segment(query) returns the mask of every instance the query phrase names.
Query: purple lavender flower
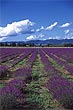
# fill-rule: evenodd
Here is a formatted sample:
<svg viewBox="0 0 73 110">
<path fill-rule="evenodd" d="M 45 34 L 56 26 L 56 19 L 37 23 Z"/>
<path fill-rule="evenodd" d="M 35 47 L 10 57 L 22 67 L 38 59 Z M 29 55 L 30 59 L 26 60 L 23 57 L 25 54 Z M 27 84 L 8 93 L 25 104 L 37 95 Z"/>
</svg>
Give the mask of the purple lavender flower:
<svg viewBox="0 0 73 110">
<path fill-rule="evenodd" d="M 57 76 L 52 77 L 48 80 L 47 87 L 52 94 L 54 99 L 55 97 L 64 107 L 68 109 L 72 109 L 73 105 L 73 82 L 69 82 L 66 78 L 61 77 L 60 75 L 55 75 Z"/>
<path fill-rule="evenodd" d="M 11 72 L 7 69 L 9 69 L 8 66 L 0 66 L 0 79 L 4 79 L 10 76 L 11 74 Z"/>
<path fill-rule="evenodd" d="M 20 106 L 25 103 L 25 98 L 24 94 L 23 89 L 25 86 L 26 85 L 24 81 L 19 79 L 15 79 L 11 81 L 5 86 L 5 87 L 0 89 L 0 104 L 1 108 L 0 106 L 1 110 L 5 110 L 3 109 L 7 110 L 10 109 L 14 107 L 16 107 L 20 105 Z"/>
<path fill-rule="evenodd" d="M 67 71 L 71 74 L 73 74 L 73 65 L 66 65 L 65 67 Z"/>
</svg>

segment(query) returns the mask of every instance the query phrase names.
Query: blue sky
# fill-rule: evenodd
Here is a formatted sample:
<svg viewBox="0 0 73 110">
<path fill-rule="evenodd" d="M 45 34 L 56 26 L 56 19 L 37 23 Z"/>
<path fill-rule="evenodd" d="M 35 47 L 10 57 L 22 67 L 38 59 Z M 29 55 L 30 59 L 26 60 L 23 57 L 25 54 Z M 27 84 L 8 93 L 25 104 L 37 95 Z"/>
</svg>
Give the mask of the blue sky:
<svg viewBox="0 0 73 110">
<path fill-rule="evenodd" d="M 69 39 L 73 39 L 73 0 L 0 0 L 0 20 L 1 18 L 0 27 L 0 41 L 21 41 L 30 40 L 34 40 L 41 39 L 39 40 L 54 39 L 64 39 L 68 38 Z"/>
</svg>

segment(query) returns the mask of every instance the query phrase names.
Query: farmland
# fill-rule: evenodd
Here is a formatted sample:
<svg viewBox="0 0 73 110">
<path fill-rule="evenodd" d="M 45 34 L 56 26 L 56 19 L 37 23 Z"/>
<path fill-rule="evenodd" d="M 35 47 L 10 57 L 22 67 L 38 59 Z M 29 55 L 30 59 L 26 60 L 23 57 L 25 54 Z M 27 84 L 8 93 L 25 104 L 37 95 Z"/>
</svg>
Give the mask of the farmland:
<svg viewBox="0 0 73 110">
<path fill-rule="evenodd" d="M 63 109 L 61 110 L 69 109 L 73 109 L 73 48 L 53 48 L 55 47 L 49 48 L 41 48 L 37 47 L 31 48 L 27 47 L 29 48 L 0 48 L 0 106 L 1 110 L 43 110 L 57 109 L 58 110 Z"/>
</svg>

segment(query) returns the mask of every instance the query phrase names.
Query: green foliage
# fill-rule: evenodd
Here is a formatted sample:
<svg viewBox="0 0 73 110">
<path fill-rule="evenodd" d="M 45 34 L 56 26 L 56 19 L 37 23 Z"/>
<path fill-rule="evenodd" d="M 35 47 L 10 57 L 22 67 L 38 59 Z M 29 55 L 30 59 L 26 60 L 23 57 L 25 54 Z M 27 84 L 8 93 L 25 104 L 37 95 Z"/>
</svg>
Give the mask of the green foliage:
<svg viewBox="0 0 73 110">
<path fill-rule="evenodd" d="M 0 88 L 4 87 L 4 84 L 2 83 L 0 83 Z"/>
<path fill-rule="evenodd" d="M 37 61 L 35 61 L 33 66 L 32 67 L 32 74 L 31 75 L 33 80 L 29 83 L 27 84 L 26 91 L 29 91 L 25 94 L 27 95 L 27 100 L 26 98 L 27 102 L 29 102 L 30 105 L 32 105 L 32 104 L 36 106 L 34 107 L 38 106 L 40 109 L 41 110 L 50 110 L 50 109 L 55 107 L 56 106 L 56 102 L 53 101 L 52 94 L 51 95 L 45 86 L 46 82 L 47 84 L 48 77 L 44 77 L 47 76 L 48 73 L 44 71 L 43 70 L 43 65 L 40 60 L 38 56 L 36 60 Z"/>
</svg>

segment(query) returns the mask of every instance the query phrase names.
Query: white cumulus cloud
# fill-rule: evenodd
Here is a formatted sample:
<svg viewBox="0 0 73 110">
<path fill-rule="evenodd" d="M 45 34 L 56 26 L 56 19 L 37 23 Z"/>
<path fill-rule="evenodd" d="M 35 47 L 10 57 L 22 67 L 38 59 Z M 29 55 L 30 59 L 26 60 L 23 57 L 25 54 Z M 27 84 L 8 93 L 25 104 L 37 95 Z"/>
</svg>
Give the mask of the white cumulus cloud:
<svg viewBox="0 0 73 110">
<path fill-rule="evenodd" d="M 43 30 L 44 28 L 42 25 L 40 29 Z"/>
<path fill-rule="evenodd" d="M 34 40 L 36 37 L 36 35 L 31 35 L 27 37 L 26 40 Z"/>
<path fill-rule="evenodd" d="M 52 30 L 54 26 L 55 27 L 58 23 L 59 22 L 54 22 L 54 23 L 47 27 L 46 28 L 45 30 Z"/>
<path fill-rule="evenodd" d="M 36 32 L 40 32 L 40 29 L 36 29 Z"/>
<path fill-rule="evenodd" d="M 64 28 L 70 26 L 70 23 L 66 23 L 64 24 L 63 24 L 59 27 Z"/>
<path fill-rule="evenodd" d="M 4 40 L 5 39 L 7 39 L 7 37 L 1 37 L 0 40 L 0 42 Z"/>
<path fill-rule="evenodd" d="M 49 36 L 49 39 L 59 39 L 57 40 L 61 39 L 61 36 Z"/>
<path fill-rule="evenodd" d="M 26 38 L 26 40 L 32 40 L 36 39 L 43 38 L 45 35 L 41 33 L 42 34 L 35 35 L 31 35 Z"/>
<path fill-rule="evenodd" d="M 36 28 L 36 32 L 39 32 L 45 29 L 42 25 L 41 28 L 37 29 Z"/>
<path fill-rule="evenodd" d="M 27 19 L 25 20 L 23 20 L 18 22 L 14 22 L 10 24 L 6 24 L 8 25 L 5 27 L 0 27 L 0 36 L 6 37 L 7 36 L 12 36 L 20 34 L 28 34 L 34 32 L 32 31 L 31 31 L 30 27 L 34 25 L 34 23 Z"/>
<path fill-rule="evenodd" d="M 63 32 L 66 34 L 67 34 L 71 31 L 68 29 Z"/>
</svg>

